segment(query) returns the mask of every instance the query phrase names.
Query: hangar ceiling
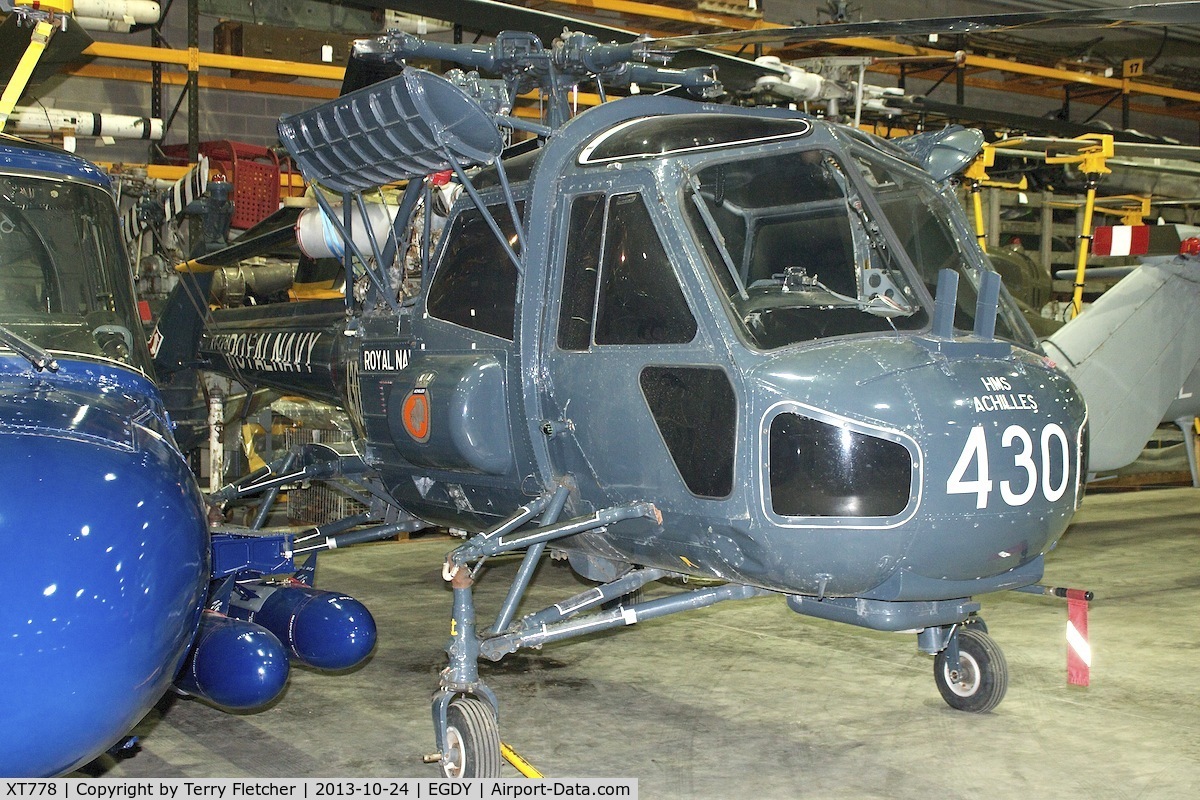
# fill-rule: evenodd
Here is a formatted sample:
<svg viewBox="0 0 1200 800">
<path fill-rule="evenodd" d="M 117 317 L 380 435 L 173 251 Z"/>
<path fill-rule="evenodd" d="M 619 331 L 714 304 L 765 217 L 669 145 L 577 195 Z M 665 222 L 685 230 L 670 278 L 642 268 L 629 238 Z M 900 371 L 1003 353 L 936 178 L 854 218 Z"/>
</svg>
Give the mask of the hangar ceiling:
<svg viewBox="0 0 1200 800">
<path fill-rule="evenodd" d="M 1195 144 L 1200 139 L 1200 30 L 1195 25 L 1114 30 L 1083 29 L 996 34 L 965 37 L 906 37 L 891 41 L 856 39 L 812 43 L 780 50 L 768 46 L 759 51 L 793 59 L 840 54 L 871 55 L 905 58 L 920 54 L 967 51 L 968 61 L 955 70 L 943 64 L 881 63 L 871 67 L 870 82 L 901 87 L 912 94 L 929 94 L 939 102 L 1000 110 L 1116 128 L 1136 127 L 1147 133 Z M 490 36 L 500 29 L 524 27 L 504 6 L 572 17 L 606 27 L 665 35 L 835 21 L 857 21 L 1094 8 L 1118 5 L 1110 0 L 1060 0 L 1056 2 L 945 0 L 918 3 L 911 0 L 879 0 L 864 4 L 814 0 L 761 0 L 756 4 L 731 0 L 671 0 L 652 4 L 622 0 L 530 0 L 488 4 L 434 0 L 358 0 L 354 3 L 323 3 L 312 0 L 269 0 L 248 4 L 225 0 L 200 0 L 203 12 L 228 18 L 360 33 L 384 28 L 383 9 L 437 18 L 448 17 L 465 40 Z M 1139 73 L 1131 83 L 1122 83 L 1124 63 L 1141 58 Z M 456 33 L 434 27 L 430 36 L 449 38 Z M 721 73 L 728 81 L 736 68 L 726 65 Z M 753 58 L 750 50 L 738 54 Z"/>
</svg>

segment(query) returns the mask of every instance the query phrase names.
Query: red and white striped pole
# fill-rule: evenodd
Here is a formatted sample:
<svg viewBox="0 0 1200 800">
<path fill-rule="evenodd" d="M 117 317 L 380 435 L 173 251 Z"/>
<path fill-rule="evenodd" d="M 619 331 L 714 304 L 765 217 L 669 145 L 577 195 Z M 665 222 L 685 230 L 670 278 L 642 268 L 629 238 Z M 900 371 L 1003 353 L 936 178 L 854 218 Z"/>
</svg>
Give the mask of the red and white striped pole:
<svg viewBox="0 0 1200 800">
<path fill-rule="evenodd" d="M 1074 589 L 1066 589 L 1066 597 L 1068 601 L 1068 619 L 1066 628 L 1068 685 L 1088 686 L 1090 682 L 1091 649 L 1088 637 L 1088 597 L 1091 593 L 1084 590 Z"/>
</svg>

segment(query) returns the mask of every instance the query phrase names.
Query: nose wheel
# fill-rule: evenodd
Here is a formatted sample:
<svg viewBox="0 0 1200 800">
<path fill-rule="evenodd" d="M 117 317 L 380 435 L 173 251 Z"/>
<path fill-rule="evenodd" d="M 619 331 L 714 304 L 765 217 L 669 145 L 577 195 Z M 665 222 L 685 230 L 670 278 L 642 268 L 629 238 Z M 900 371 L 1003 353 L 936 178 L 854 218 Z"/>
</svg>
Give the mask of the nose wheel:
<svg viewBox="0 0 1200 800">
<path fill-rule="evenodd" d="M 996 643 L 981 629 L 983 625 L 966 625 L 958 628 L 947 647 L 937 654 L 934 664 L 934 678 L 942 698 L 954 709 L 974 713 L 982 713 L 992 710 L 1003 700 L 1007 689 L 1008 675 L 1006 659 Z"/>
<path fill-rule="evenodd" d="M 489 704 L 473 697 L 458 697 L 450 703 L 446 715 L 447 725 L 443 757 L 440 763 L 444 777 L 452 779 L 477 778 L 495 779 L 500 777 L 501 751 L 496 715 Z"/>
</svg>

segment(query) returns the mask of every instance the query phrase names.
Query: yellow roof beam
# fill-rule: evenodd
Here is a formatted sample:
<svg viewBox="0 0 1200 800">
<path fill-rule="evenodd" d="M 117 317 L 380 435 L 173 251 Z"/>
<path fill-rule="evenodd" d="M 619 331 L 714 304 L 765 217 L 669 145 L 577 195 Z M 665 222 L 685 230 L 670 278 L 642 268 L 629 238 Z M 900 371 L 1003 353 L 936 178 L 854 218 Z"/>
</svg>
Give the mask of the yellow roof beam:
<svg viewBox="0 0 1200 800">
<path fill-rule="evenodd" d="M 238 70 L 342 82 L 345 67 L 311 64 L 307 63 L 209 53 L 193 49 L 181 50 L 107 42 L 94 42 L 84 51 L 85 55 L 131 61 L 178 65 L 186 67 Z"/>
<path fill-rule="evenodd" d="M 1200 93 L 1123 77 L 1107 77 L 1074 70 L 1028 64 L 984 55 L 968 54 L 962 68 L 969 71 L 964 80 L 968 86 L 1049 96 L 1063 84 L 1087 85 L 1129 94 L 1161 98 L 1200 106 Z M 196 50 L 174 50 L 107 42 L 95 42 L 84 52 L 89 55 L 120 60 L 177 65 L 193 69 L 225 69 L 340 82 L 344 74 L 344 67 L 200 52 Z M 783 26 L 758 20 L 623 0 L 555 0 L 559 5 L 591 10 L 599 10 L 728 29 L 769 29 Z M 955 54 L 951 51 L 905 44 L 885 39 L 857 38 L 829 39 L 828 43 L 861 50 L 898 56 L 916 56 L 949 59 Z M 213 88 L 310 97 L 325 99 L 328 93 L 317 88 L 286 89 L 270 82 L 208 76 Z M 1190 118 L 1195 118 L 1195 110 L 1143 105 L 1131 108 L 1143 113 Z M 94 73 L 93 66 L 71 72 L 86 77 L 110 77 L 116 73 Z M 996 72 L 1017 78 L 1007 81 L 979 76 L 979 72 Z M 896 67 L 885 63 L 872 67 L 873 71 L 896 73 Z M 1023 81 L 1054 82 L 1056 87 L 1029 85 Z M 117 79 L 140 80 L 127 74 Z M 164 80 L 174 82 L 165 75 Z"/>
<path fill-rule="evenodd" d="M 198 76 L 199 87 L 223 90 L 327 100 L 336 98 L 340 91 L 334 87 L 311 84 L 226 77 L 204 74 Z M 92 63 L 66 70 L 65 74 L 80 77 L 150 84 L 153 80 L 153 72 L 147 70 Z M 187 73 L 164 71 L 161 76 L 162 83 L 168 85 L 186 85 Z"/>
<path fill-rule="evenodd" d="M 1075 83 L 1120 90 L 1132 94 L 1143 94 L 1200 103 L 1200 93 L 1119 77 L 1107 77 L 1073 70 L 1022 63 L 1006 59 L 968 53 L 963 68 L 987 71 L 996 71 L 1065 83 Z M 727 15 L 711 14 L 667 6 L 621 0 L 552 0 L 554 4 L 588 10 L 603 10 L 671 21 L 680 21 L 720 28 L 739 30 L 782 28 L 786 26 L 760 20 Z M 885 39 L 855 37 L 825 40 L 829 44 L 901 56 L 921 56 L 951 58 L 955 53 L 943 49 L 915 46 Z"/>
<path fill-rule="evenodd" d="M 625 0 L 552 0 L 553 4 L 585 9 L 589 11 L 600 10 L 669 21 L 706 25 L 718 28 L 744 30 L 777 28 L 782 26 L 755 18 L 721 14 Z"/>
</svg>

